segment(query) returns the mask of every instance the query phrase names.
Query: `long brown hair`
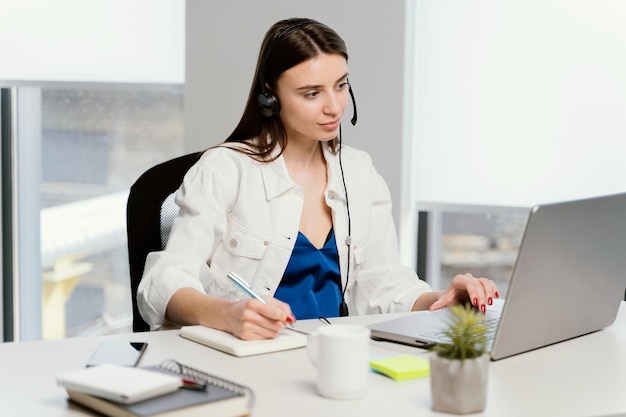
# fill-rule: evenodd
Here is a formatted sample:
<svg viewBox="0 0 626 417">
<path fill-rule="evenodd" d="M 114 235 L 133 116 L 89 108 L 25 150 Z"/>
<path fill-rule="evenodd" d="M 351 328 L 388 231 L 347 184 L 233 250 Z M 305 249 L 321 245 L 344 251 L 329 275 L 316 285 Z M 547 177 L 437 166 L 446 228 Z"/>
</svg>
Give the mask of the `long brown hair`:
<svg viewBox="0 0 626 417">
<path fill-rule="evenodd" d="M 287 70 L 303 62 L 322 54 L 339 54 L 348 59 L 347 49 L 344 41 L 336 32 L 327 26 L 312 19 L 294 18 L 279 21 L 268 30 L 261 45 L 254 78 L 243 114 L 237 126 L 223 143 L 247 143 L 247 150 L 243 151 L 258 160 L 269 161 L 277 158 L 287 145 L 287 138 L 285 128 L 279 116 L 275 115 L 267 117 L 261 113 L 257 97 L 268 87 L 270 92 L 275 90 L 279 78 Z M 337 139 L 331 141 L 331 148 L 336 151 Z M 275 147 L 280 146 L 280 152 L 272 157 Z"/>
</svg>

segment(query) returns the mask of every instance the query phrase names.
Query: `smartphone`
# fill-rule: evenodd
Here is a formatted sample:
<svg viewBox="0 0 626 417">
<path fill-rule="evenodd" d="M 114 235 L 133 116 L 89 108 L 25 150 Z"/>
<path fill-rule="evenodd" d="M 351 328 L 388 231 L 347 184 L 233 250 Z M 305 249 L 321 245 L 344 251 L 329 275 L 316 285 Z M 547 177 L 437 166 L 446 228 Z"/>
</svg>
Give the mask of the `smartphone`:
<svg viewBox="0 0 626 417">
<path fill-rule="evenodd" d="M 86 365 L 88 367 L 95 366 L 107 363 L 110 364 L 117 364 L 127 366 L 136 366 L 146 349 L 148 344 L 143 342 L 110 341 L 106 341 L 101 343 L 89 359 Z"/>
</svg>

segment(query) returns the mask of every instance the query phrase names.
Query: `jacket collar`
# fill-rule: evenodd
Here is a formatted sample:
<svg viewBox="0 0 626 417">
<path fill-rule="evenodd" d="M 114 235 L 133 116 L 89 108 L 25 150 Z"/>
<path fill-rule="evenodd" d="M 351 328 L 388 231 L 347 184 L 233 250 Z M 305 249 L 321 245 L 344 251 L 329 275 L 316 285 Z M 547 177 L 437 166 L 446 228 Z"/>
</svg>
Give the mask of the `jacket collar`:
<svg viewBox="0 0 626 417">
<path fill-rule="evenodd" d="M 275 198 L 289 190 L 293 187 L 297 186 L 293 181 L 289 175 L 287 169 L 283 156 L 281 154 L 278 158 L 271 162 L 258 162 L 265 189 L 266 197 L 269 201 Z"/>
<path fill-rule="evenodd" d="M 288 172 L 283 156 L 281 155 L 273 161 L 269 163 L 263 162 L 258 162 L 265 189 L 266 199 L 271 200 L 286 192 L 297 185 L 291 178 Z M 327 191 L 331 191 L 338 195 L 344 196 L 344 191 L 342 186 L 340 169 L 337 154 L 333 154 L 328 145 L 324 144 L 322 147 L 327 166 L 329 182 L 327 187 Z M 274 151 L 272 157 L 280 152 L 278 146 Z"/>
<path fill-rule="evenodd" d="M 327 163 L 327 174 L 329 179 L 327 187 L 327 191 L 333 193 L 338 196 L 345 198 L 345 194 L 343 186 L 341 168 L 339 162 L 339 153 L 333 153 L 329 144 L 325 144 L 323 147 L 323 153 Z"/>
</svg>

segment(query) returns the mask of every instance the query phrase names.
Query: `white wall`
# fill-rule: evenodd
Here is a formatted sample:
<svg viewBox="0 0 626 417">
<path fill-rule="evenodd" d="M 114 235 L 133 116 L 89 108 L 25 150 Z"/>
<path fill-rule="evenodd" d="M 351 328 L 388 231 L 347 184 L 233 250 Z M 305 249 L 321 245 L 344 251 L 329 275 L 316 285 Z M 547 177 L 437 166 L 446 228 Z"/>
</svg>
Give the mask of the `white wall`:
<svg viewBox="0 0 626 417">
<path fill-rule="evenodd" d="M 223 141 L 238 122 L 250 89 L 261 41 L 268 28 L 278 20 L 291 17 L 307 17 L 316 19 L 332 27 L 343 37 L 348 46 L 350 79 L 357 100 L 359 119 L 355 128 L 348 121 L 352 114 L 352 109 L 348 109 L 343 125 L 343 139 L 346 144 L 369 151 L 378 169 L 388 183 L 395 206 L 394 211 L 396 218 L 399 211 L 401 188 L 401 164 L 403 128 L 404 34 L 405 1 L 349 0 L 321 0 L 310 2 L 283 0 L 262 1 L 252 0 L 235 0 L 218 2 L 199 0 L 186 0 L 186 66 L 185 111 L 186 146 L 188 151 L 201 149 Z"/>
<path fill-rule="evenodd" d="M 0 85 L 48 82 L 102 82 L 178 84 L 184 82 L 184 0 L 1 0 L 0 5 L 0 50 L 2 54 L 0 69 Z"/>
<path fill-rule="evenodd" d="M 538 203 L 626 191 L 626 2 L 619 0 L 472 0 L 419 1 L 416 112 L 417 153 L 415 161 L 418 167 L 416 191 L 420 203 L 444 203 L 526 207 Z"/>
</svg>

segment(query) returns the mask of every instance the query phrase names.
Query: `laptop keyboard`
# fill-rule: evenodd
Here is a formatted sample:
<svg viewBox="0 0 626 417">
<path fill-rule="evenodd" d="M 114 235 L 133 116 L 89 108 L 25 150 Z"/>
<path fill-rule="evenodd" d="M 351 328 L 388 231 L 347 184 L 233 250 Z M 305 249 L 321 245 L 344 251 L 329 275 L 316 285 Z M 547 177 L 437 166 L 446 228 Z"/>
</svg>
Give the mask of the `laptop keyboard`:
<svg viewBox="0 0 626 417">
<path fill-rule="evenodd" d="M 494 318 L 488 319 L 481 322 L 483 324 L 487 326 L 486 334 L 485 335 L 488 342 L 492 340 L 495 336 L 496 331 L 501 317 L 496 317 Z M 435 330 L 430 332 L 425 333 L 425 336 L 438 342 L 443 343 L 451 343 L 451 339 L 446 336 L 444 330 Z"/>
</svg>

